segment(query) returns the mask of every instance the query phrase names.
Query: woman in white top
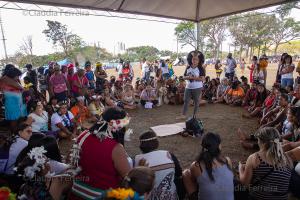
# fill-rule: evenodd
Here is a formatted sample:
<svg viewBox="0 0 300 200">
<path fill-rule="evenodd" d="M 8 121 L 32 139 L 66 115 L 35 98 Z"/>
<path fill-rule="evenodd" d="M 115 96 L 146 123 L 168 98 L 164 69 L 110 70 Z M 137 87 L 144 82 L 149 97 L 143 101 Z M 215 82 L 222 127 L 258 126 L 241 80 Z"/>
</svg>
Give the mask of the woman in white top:
<svg viewBox="0 0 300 200">
<path fill-rule="evenodd" d="M 254 71 L 253 74 L 253 80 L 257 83 L 259 83 L 265 85 L 265 79 L 263 70 L 261 70 L 259 65 L 255 65 Z"/>
<path fill-rule="evenodd" d="M 51 116 L 51 127 L 52 131 L 56 131 L 61 138 L 69 138 L 74 134 L 76 133 L 77 129 L 73 114 L 69 111 L 68 110 L 67 103 L 65 102 L 60 102 L 58 111 Z"/>
<path fill-rule="evenodd" d="M 42 133 L 46 135 L 52 135 L 55 133 L 51 131 L 49 131 L 49 121 L 48 112 L 44 110 L 44 107 L 42 103 L 40 102 L 35 102 L 37 103 L 33 104 L 33 112 L 29 114 L 28 118 L 26 123 L 30 124 L 32 127 L 32 132 L 35 133 Z M 55 134 L 54 136 L 56 136 Z"/>
<path fill-rule="evenodd" d="M 205 71 L 202 65 L 203 65 L 204 61 L 204 56 L 201 52 L 197 51 L 193 51 L 189 53 L 187 57 L 188 65 L 186 69 L 184 74 L 184 78 L 187 82 L 184 95 L 184 104 L 183 108 L 182 115 L 179 119 L 185 119 L 190 101 L 192 98 L 194 102 L 194 110 L 193 114 L 196 115 L 197 111 L 198 111 L 199 103 L 201 95 L 201 91 L 203 87 L 203 82 L 205 75 Z"/>
<path fill-rule="evenodd" d="M 182 175 L 181 168 L 178 161 L 176 157 L 167 151 L 163 150 L 158 150 L 159 143 L 156 134 L 152 131 L 147 131 L 140 136 L 140 148 L 143 154 L 136 155 L 135 160 L 135 166 L 144 165 L 148 166 L 154 171 L 155 175 L 155 179 L 153 188 L 149 195 L 148 200 L 164 199 L 165 200 L 177 200 L 178 198 L 177 191 L 174 179 Z"/>
<path fill-rule="evenodd" d="M 17 129 L 17 134 L 18 134 L 15 138 L 9 149 L 9 155 L 8 160 L 4 169 L 4 172 L 7 174 L 13 174 L 16 160 L 21 151 L 28 145 L 28 141 L 30 138 L 32 134 L 32 130 L 31 126 L 25 123 L 23 123 L 19 125 Z"/>
<path fill-rule="evenodd" d="M 293 86 L 294 82 L 293 76 L 293 72 L 295 68 L 295 66 L 292 62 L 292 57 L 289 55 L 288 55 L 284 58 L 285 63 L 284 61 L 285 64 L 282 66 L 280 74 L 281 74 L 281 87 L 284 88 L 287 86 Z"/>
</svg>

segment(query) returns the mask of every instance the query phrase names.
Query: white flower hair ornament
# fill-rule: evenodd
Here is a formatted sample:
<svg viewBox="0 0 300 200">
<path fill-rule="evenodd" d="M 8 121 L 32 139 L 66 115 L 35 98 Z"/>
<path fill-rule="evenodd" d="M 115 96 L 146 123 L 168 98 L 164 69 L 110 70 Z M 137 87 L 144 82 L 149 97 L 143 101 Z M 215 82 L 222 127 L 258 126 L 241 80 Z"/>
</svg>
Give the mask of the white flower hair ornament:
<svg viewBox="0 0 300 200">
<path fill-rule="evenodd" d="M 29 178 L 32 179 L 36 174 L 38 172 L 42 169 L 44 169 L 45 165 L 47 161 L 47 157 L 44 155 L 47 151 L 45 150 L 43 146 L 41 147 L 36 147 L 31 150 L 27 155 L 28 155 L 30 159 L 35 161 L 33 165 L 31 166 L 29 166 L 24 169 L 24 173 L 23 177 Z"/>
</svg>

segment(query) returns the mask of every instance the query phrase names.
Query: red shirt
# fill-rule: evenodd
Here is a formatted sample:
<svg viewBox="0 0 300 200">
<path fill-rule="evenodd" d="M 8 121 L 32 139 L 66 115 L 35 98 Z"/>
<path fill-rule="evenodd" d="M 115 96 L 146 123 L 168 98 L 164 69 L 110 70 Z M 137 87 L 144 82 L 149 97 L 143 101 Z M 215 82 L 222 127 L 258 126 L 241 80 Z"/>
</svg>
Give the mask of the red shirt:
<svg viewBox="0 0 300 200">
<path fill-rule="evenodd" d="M 82 86 L 80 87 L 84 86 L 88 86 L 89 81 L 88 80 L 86 77 L 87 76 L 84 76 L 80 78 L 78 78 L 80 77 L 76 74 L 75 73 L 72 79 L 72 90 L 74 93 L 78 93 L 79 91 L 79 87 L 77 87 L 74 83 L 76 82 L 80 84 Z"/>
<path fill-rule="evenodd" d="M 105 139 L 101 142 L 99 138 L 92 134 L 93 135 L 88 136 L 84 142 L 81 148 L 80 158 L 79 165 L 82 169 L 77 178 L 92 187 L 104 190 L 111 188 L 115 188 L 119 187 L 121 179 L 114 165 L 112 158 L 112 152 L 115 147 L 118 143 L 113 139 L 109 138 Z M 78 137 L 82 138 L 84 134 Z"/>
</svg>

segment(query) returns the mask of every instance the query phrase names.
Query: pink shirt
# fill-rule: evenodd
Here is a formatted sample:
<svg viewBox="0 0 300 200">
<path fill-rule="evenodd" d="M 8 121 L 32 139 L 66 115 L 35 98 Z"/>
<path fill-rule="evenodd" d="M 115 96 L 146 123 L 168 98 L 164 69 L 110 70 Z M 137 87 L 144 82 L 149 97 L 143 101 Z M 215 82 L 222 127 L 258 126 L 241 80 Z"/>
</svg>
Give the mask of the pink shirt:
<svg viewBox="0 0 300 200">
<path fill-rule="evenodd" d="M 78 93 L 79 91 L 79 87 L 78 87 L 73 83 L 78 83 L 82 86 L 80 87 L 84 86 L 88 86 L 89 81 L 88 80 L 86 77 L 86 76 L 81 77 L 83 78 L 79 78 L 77 74 L 74 74 L 73 78 L 72 79 L 72 84 L 73 82 L 72 86 L 72 90 L 74 93 Z"/>
<path fill-rule="evenodd" d="M 53 88 L 54 93 L 60 93 L 66 91 L 67 91 L 67 87 L 66 80 L 65 76 L 63 74 L 59 74 L 57 75 L 53 74 L 50 78 L 50 80 L 49 80 Z"/>
</svg>

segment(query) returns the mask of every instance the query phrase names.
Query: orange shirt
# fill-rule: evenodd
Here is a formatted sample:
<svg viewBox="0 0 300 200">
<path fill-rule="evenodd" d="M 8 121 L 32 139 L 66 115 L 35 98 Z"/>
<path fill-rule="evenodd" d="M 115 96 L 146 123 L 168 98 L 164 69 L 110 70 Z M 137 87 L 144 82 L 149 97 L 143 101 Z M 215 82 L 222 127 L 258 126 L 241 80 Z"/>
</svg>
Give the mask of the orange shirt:
<svg viewBox="0 0 300 200">
<path fill-rule="evenodd" d="M 267 68 L 268 64 L 268 61 L 264 59 L 259 61 L 259 66 L 261 70 L 262 68 L 262 70 Z"/>
<path fill-rule="evenodd" d="M 76 105 L 72 107 L 71 110 L 72 114 L 73 114 L 75 119 L 77 120 L 75 121 L 82 122 L 83 122 L 88 119 L 89 115 L 89 111 L 87 107 L 84 106 L 83 108 L 80 108 Z M 78 119 L 78 115 L 80 114 L 80 116 Z"/>
<path fill-rule="evenodd" d="M 245 95 L 244 90 L 240 87 L 236 88 L 238 89 L 232 90 L 234 89 L 229 89 L 228 93 L 227 94 L 232 96 L 235 97 L 244 97 Z"/>
</svg>

